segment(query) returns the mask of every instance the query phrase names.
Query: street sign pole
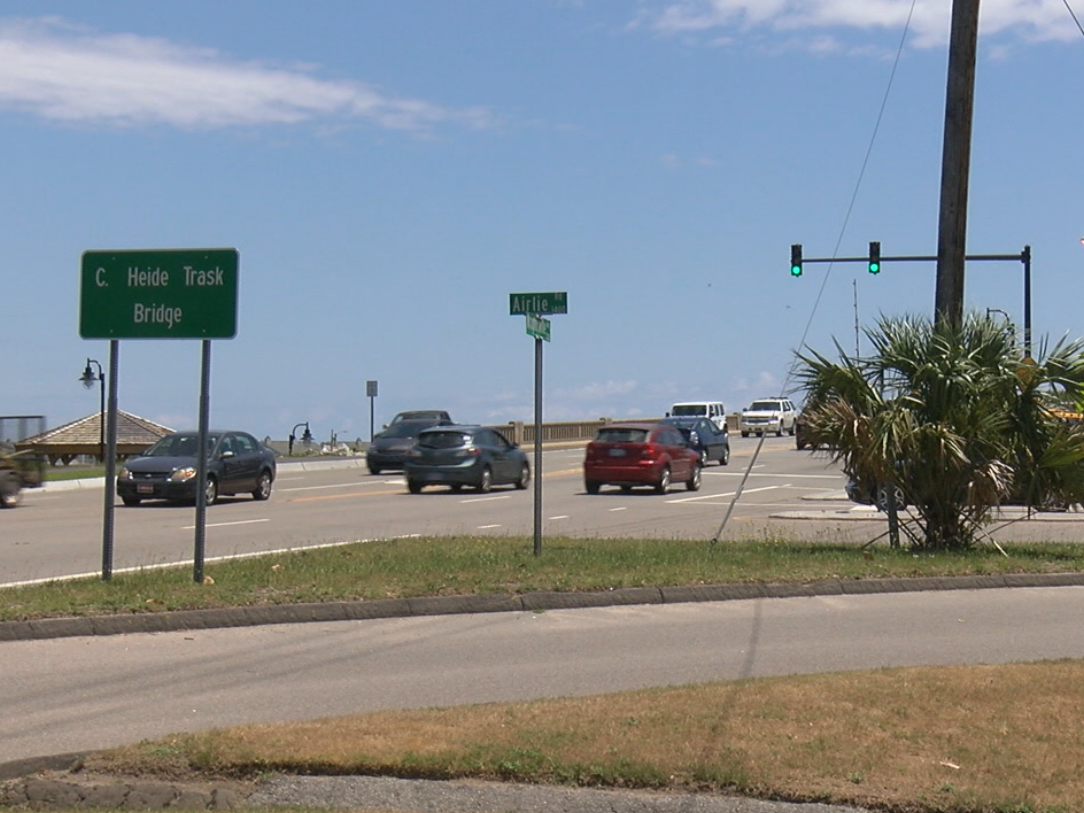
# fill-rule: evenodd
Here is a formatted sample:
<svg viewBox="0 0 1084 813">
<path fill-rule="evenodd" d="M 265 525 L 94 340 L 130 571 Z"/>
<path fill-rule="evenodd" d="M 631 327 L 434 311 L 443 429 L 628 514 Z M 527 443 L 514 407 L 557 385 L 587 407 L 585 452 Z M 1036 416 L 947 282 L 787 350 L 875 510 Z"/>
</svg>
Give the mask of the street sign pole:
<svg viewBox="0 0 1084 813">
<path fill-rule="evenodd" d="M 509 315 L 524 315 L 526 333 L 535 339 L 534 450 L 533 550 L 535 556 L 540 556 L 542 551 L 542 455 L 543 341 L 551 341 L 550 322 L 545 316 L 551 314 L 567 314 L 567 292 L 515 293 L 509 295 Z"/>
<path fill-rule="evenodd" d="M 110 581 L 112 577 L 114 547 L 116 460 L 117 456 L 116 443 L 119 341 L 111 340 L 109 344 L 108 406 L 106 434 L 105 469 L 105 489 L 103 513 L 102 581 Z"/>
<path fill-rule="evenodd" d="M 201 366 L 201 384 L 199 400 L 198 433 L 197 482 L 193 577 L 195 583 L 202 584 L 204 579 L 205 544 L 206 532 L 207 460 L 207 438 L 209 423 L 209 401 L 211 341 L 205 339 L 202 343 Z"/>
<path fill-rule="evenodd" d="M 536 337 L 534 342 L 535 346 L 535 386 L 534 409 L 534 504 L 533 527 L 533 551 L 535 556 L 540 556 L 542 552 L 542 411 L 543 340 L 541 337 Z"/>
<path fill-rule="evenodd" d="M 124 250 L 84 251 L 80 266 L 80 336 L 85 339 L 106 339 L 110 341 L 108 439 L 103 526 L 102 580 L 109 581 L 112 574 L 114 519 L 118 362 L 118 339 L 201 339 L 203 346 L 200 399 L 199 442 L 202 453 L 198 456 L 194 574 L 195 582 L 203 582 L 206 494 L 206 440 L 209 408 L 210 344 L 211 339 L 232 339 L 236 334 L 239 254 L 235 248 L 210 249 Z"/>
</svg>

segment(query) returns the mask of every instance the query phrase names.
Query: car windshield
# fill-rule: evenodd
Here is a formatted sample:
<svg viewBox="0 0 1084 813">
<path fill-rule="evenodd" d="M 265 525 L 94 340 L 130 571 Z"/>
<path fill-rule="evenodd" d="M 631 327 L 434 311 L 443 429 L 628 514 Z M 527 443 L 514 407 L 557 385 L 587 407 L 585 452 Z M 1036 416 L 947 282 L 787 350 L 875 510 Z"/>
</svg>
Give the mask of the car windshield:
<svg viewBox="0 0 1084 813">
<path fill-rule="evenodd" d="M 180 434 L 167 436 L 161 439 L 145 452 L 143 456 L 156 457 L 195 457 L 198 449 L 198 434 Z M 216 440 L 215 436 L 207 436 L 208 452 L 213 448 Z"/>
<path fill-rule="evenodd" d="M 776 411 L 781 408 L 778 401 L 756 401 L 747 409 L 750 411 Z"/>
<path fill-rule="evenodd" d="M 417 437 L 419 433 L 431 424 L 424 422 L 401 422 L 390 427 L 381 433 L 381 437 L 388 438 L 412 438 Z"/>
<path fill-rule="evenodd" d="M 602 428 L 599 431 L 595 441 L 607 443 L 641 443 L 645 442 L 648 432 L 646 429 L 634 428 Z"/>
<path fill-rule="evenodd" d="M 435 422 L 443 419 L 443 414 L 436 411 L 412 411 L 400 413 L 393 418 L 392 424 L 397 424 L 404 421 L 421 420 L 432 420 Z"/>
<path fill-rule="evenodd" d="M 435 449 L 448 449 L 461 447 L 469 444 L 471 437 L 468 433 L 448 431 L 431 431 L 420 433 L 418 445 L 423 447 Z"/>
<path fill-rule="evenodd" d="M 698 416 L 706 414 L 705 406 L 693 404 L 687 405 L 682 405 L 678 404 L 673 406 L 672 413 L 673 416 Z"/>
</svg>

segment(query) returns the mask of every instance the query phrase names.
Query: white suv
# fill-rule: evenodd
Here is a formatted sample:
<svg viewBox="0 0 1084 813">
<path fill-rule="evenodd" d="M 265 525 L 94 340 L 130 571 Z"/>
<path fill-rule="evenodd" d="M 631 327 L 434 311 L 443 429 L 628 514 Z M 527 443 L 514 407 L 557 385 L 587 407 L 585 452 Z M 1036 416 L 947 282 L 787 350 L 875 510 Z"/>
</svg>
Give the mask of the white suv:
<svg viewBox="0 0 1084 813">
<path fill-rule="evenodd" d="M 797 411 L 793 403 L 788 399 L 780 397 L 759 399 L 755 401 L 741 413 L 739 426 L 742 437 L 747 437 L 751 434 L 762 435 L 767 432 L 773 432 L 780 437 L 786 432 L 793 437 L 797 418 Z"/>
</svg>

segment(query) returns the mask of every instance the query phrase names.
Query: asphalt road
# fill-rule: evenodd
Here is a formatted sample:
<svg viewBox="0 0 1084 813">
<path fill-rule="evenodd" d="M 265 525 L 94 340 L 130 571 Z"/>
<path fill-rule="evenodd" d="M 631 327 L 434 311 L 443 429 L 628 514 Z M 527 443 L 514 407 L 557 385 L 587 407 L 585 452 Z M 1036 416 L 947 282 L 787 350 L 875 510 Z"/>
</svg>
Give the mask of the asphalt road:
<svg viewBox="0 0 1084 813">
<path fill-rule="evenodd" d="M 692 494 L 679 485 L 663 496 L 644 489 L 628 493 L 608 488 L 595 497 L 584 493 L 582 481 L 582 447 L 545 451 L 543 470 L 543 537 L 644 535 L 706 541 L 715 537 L 739 487 L 744 488 L 721 539 L 775 535 L 818 541 L 867 541 L 885 533 L 886 518 L 873 510 L 847 502 L 843 493 L 844 475 L 823 457 L 795 450 L 792 438 L 767 438 L 746 477 L 758 440 L 734 438 L 731 465 L 706 467 L 701 490 Z M 405 535 L 492 534 L 532 535 L 534 487 L 524 491 L 504 487 L 486 495 L 435 488 L 410 496 L 399 474 L 371 476 L 359 459 L 330 464 L 319 460 L 309 464 L 282 464 L 271 500 L 259 503 L 248 497 L 228 498 L 208 510 L 205 545 L 206 560 L 271 550 Z M 102 572 L 103 564 L 103 493 L 100 481 L 80 486 L 26 491 L 23 506 L 0 514 L 0 582 L 9 583 Z M 192 562 L 195 546 L 195 512 L 191 506 L 146 502 L 136 509 L 117 505 L 110 562 L 114 573 L 127 568 Z M 993 533 L 995 539 L 1080 539 L 1082 515 L 1040 515 L 1008 525 Z"/>
<path fill-rule="evenodd" d="M 913 665 L 987 663 L 1084 656 L 1084 587 L 1057 587 L 764 599 L 709 603 L 441 616 L 8 642 L 0 644 L 0 685 L 4 685 L 4 712 L 0 717 L 0 762 L 105 747 L 168 734 L 247 722 L 273 722 L 377 710 L 579 695 L 734 678 Z"/>
<path fill-rule="evenodd" d="M 5 689 L 5 712 L 0 717 L 0 762 L 95 749 L 178 732 L 249 722 L 272 722 L 378 710 L 589 694 L 721 679 L 913 665 L 988 663 L 1084 656 L 1084 587 L 1058 587 L 743 600 L 730 602 L 458 615 L 7 642 L 0 645 L 0 683 Z M 311 470 L 284 465 L 272 501 L 230 500 L 208 511 L 208 556 L 413 533 L 530 533 L 532 492 L 500 491 L 489 495 L 430 493 L 408 496 L 398 477 L 373 477 L 355 465 Z M 579 477 L 580 450 L 548 451 L 544 470 L 546 534 L 622 535 L 630 531 L 708 540 L 719 527 L 756 441 L 737 442 L 732 466 L 708 468 L 699 493 L 584 495 Z M 766 441 L 726 535 L 781 533 L 812 539 L 872 538 L 884 528 L 884 517 L 841 501 L 842 475 L 820 459 L 796 452 L 787 438 Z M 23 507 L 1 515 L 0 563 L 6 582 L 96 571 L 101 562 L 101 488 L 31 491 Z M 191 507 L 150 506 L 117 510 L 116 568 L 190 561 L 193 532 Z M 1033 518 L 1009 527 L 1015 538 L 1080 538 L 1076 514 Z"/>
</svg>

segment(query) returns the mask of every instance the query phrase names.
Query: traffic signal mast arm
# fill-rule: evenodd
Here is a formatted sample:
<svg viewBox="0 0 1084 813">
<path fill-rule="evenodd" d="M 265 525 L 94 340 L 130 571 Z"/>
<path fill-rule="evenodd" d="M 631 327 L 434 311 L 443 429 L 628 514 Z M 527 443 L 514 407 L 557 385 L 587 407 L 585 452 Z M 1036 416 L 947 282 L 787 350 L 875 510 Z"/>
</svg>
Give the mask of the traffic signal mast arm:
<svg viewBox="0 0 1084 813">
<path fill-rule="evenodd" d="M 1001 261 L 1009 260 L 1023 262 L 1027 261 L 1027 253 L 1026 249 L 1023 253 L 1011 254 L 966 255 L 965 260 L 970 261 L 996 260 Z M 831 263 L 854 262 L 870 263 L 870 256 L 848 257 L 829 257 L 819 258 L 802 256 L 802 263 Z M 879 257 L 881 263 L 887 262 L 904 261 L 912 262 L 929 261 L 936 262 L 937 255 L 913 255 L 883 256 Z"/>
</svg>

